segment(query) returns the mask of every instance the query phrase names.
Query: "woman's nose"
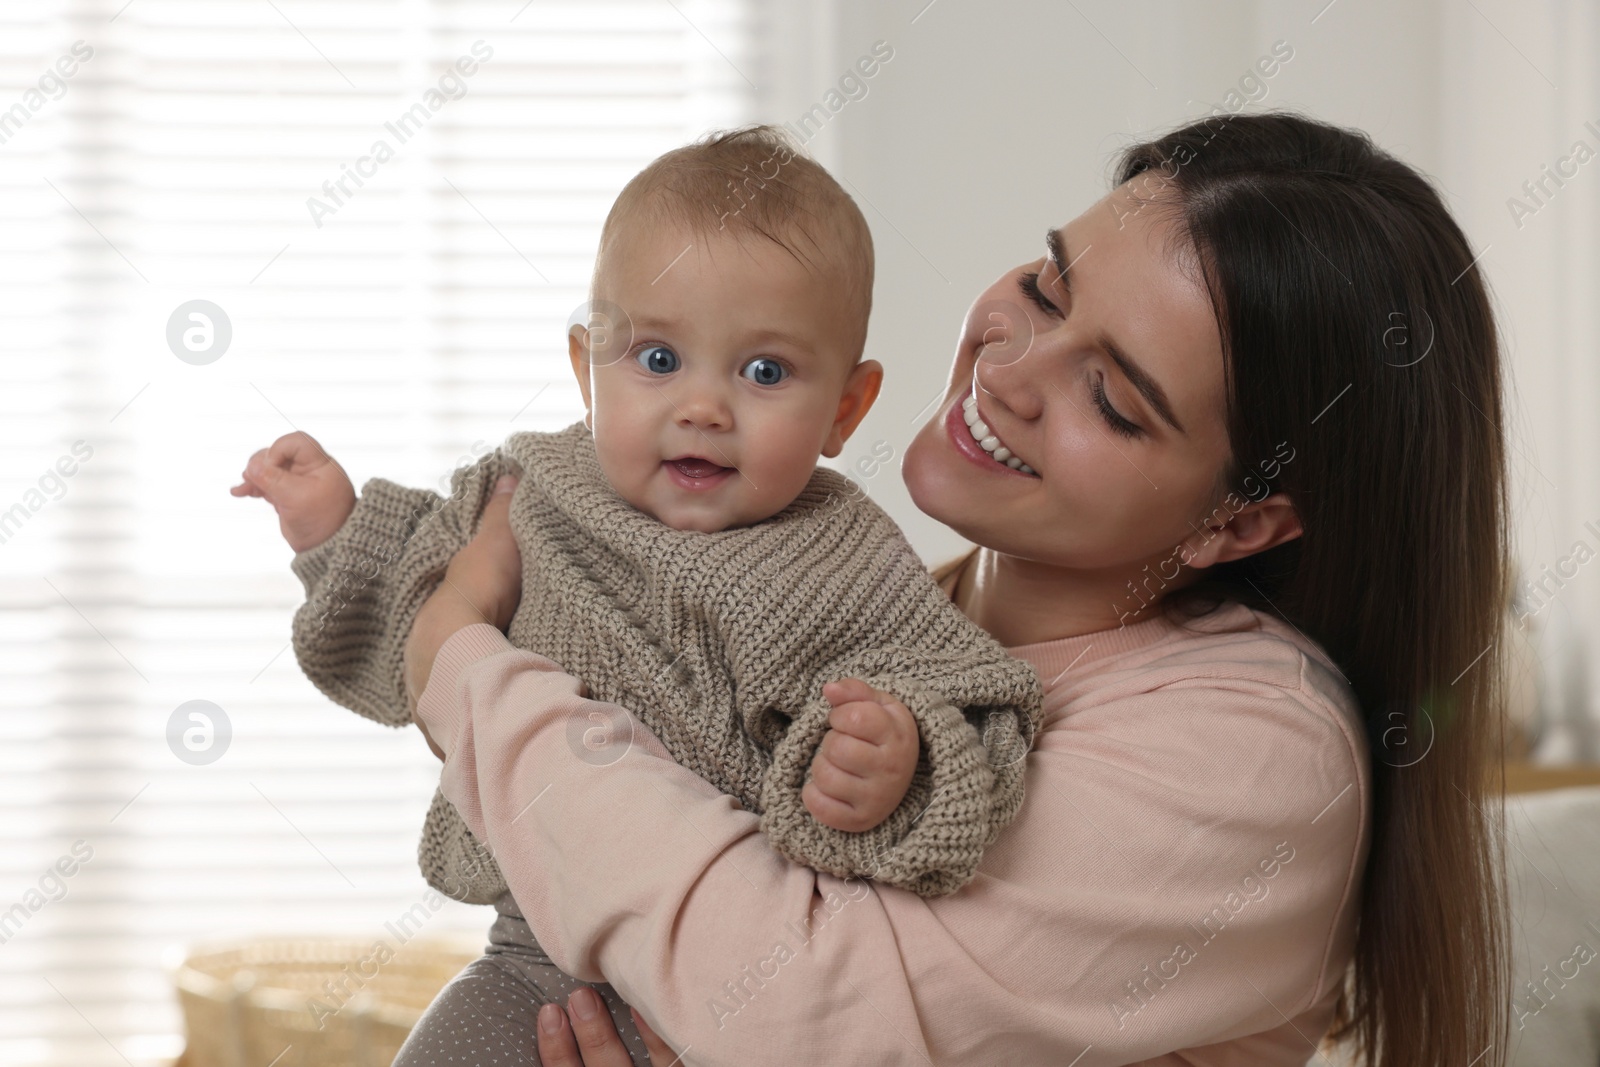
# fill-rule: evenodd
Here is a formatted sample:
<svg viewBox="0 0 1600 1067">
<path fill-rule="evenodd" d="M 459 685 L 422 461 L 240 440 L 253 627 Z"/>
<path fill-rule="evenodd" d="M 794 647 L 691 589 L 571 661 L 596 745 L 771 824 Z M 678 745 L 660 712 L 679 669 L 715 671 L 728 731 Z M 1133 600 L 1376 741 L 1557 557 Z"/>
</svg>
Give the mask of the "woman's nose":
<svg viewBox="0 0 1600 1067">
<path fill-rule="evenodd" d="M 1031 343 L 1022 345 L 1014 331 L 1002 343 L 980 344 L 973 370 L 973 393 L 986 394 L 990 403 L 997 402 L 1020 419 L 1034 419 L 1042 412 L 1044 395 L 1052 386 L 1044 361 Z"/>
<path fill-rule="evenodd" d="M 1007 298 L 989 298 L 974 307 L 968 319 L 968 341 L 976 347 L 978 359 L 993 365 L 1009 365 L 1023 360 L 1031 349 L 1035 338 L 1034 320 L 1021 306 Z"/>
</svg>

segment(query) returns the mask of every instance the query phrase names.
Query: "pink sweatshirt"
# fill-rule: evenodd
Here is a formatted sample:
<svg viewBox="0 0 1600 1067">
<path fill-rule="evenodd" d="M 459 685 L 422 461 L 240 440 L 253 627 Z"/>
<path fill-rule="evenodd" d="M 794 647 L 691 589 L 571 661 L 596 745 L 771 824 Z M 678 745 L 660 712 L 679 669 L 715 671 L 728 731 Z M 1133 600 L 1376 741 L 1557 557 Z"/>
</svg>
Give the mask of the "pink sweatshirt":
<svg viewBox="0 0 1600 1067">
<path fill-rule="evenodd" d="M 1371 805 L 1365 734 L 1348 688 L 1322 652 L 1290 626 L 1236 604 L 1178 628 L 1159 616 L 1119 629 L 1009 649 L 1038 669 L 1046 689 L 1045 723 L 1027 760 L 1025 806 L 985 856 L 975 881 L 939 899 L 816 873 L 776 855 L 757 831 L 757 817 L 676 764 L 636 719 L 625 755 L 601 767 L 581 737 L 617 709 L 578 697 L 579 682 L 544 657 L 515 649 L 489 624 L 464 627 L 442 647 L 417 713 L 447 754 L 441 786 L 478 838 L 489 843 L 531 928 L 557 965 L 585 980 L 609 980 L 691 1065 L 1043 1065 L 1080 1067 L 1125 1064 L 1305 1065 L 1326 1028 L 1352 950 Z"/>
</svg>

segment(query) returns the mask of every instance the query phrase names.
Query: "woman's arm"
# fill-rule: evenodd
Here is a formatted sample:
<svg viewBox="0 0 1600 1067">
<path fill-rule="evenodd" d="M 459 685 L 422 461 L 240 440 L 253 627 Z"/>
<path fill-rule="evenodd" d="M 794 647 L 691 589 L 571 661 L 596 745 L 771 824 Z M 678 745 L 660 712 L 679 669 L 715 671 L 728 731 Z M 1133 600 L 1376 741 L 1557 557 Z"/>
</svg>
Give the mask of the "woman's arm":
<svg viewBox="0 0 1600 1067">
<path fill-rule="evenodd" d="M 492 625 L 476 624 L 477 541 L 451 565 L 466 604 L 441 597 L 425 606 L 407 656 L 445 632 L 416 713 L 447 755 L 441 786 L 479 839 L 488 842 L 528 922 L 556 963 L 581 978 L 609 980 L 691 1064 L 835 1063 L 938 1064 L 1046 1063 L 1119 1064 L 1252 1034 L 1253 1063 L 1304 1063 L 1322 1029 L 1352 931 L 1367 791 L 1357 738 L 1304 680 L 1308 667 L 1279 641 L 1232 635 L 1221 675 L 1198 678 L 1191 663 L 1121 673 L 1139 678 L 1075 695 L 1072 715 L 1052 714 L 1027 762 L 1027 797 L 1017 819 L 989 852 L 976 880 L 959 893 L 934 900 L 819 874 L 778 857 L 757 831 L 757 817 L 672 761 L 658 741 L 622 708 L 581 698 L 581 684 L 543 656 L 514 649 Z"/>
<path fill-rule="evenodd" d="M 1187 700 L 1198 726 L 1185 729 L 1169 695 L 1126 699 L 1119 710 L 1140 730 L 1164 732 L 1156 747 L 1174 765 L 1154 768 L 1106 735 L 1042 737 L 1023 811 L 966 890 L 935 900 L 819 874 L 778 857 L 757 831 L 757 817 L 672 761 L 654 737 L 633 721 L 630 738 L 598 758 L 583 736 L 607 722 L 631 723 L 624 709 L 580 698 L 579 683 L 541 656 L 513 649 L 493 626 L 471 625 L 455 633 L 441 649 L 417 712 L 448 755 L 441 785 L 480 840 L 488 841 L 523 912 L 552 959 L 579 978 L 609 980 L 690 1063 L 741 1065 L 782 1061 L 949 1065 L 1006 1062 L 1120 1063 L 1262 1031 L 1282 1031 L 1277 1042 L 1304 1043 L 1288 1022 L 1321 1002 L 1347 928 L 1343 901 L 1355 883 L 1359 788 L 1339 808 L 1336 799 L 1354 783 L 1352 764 L 1284 758 L 1284 741 L 1309 739 L 1296 703 L 1268 695 L 1197 689 Z M 1243 778 L 1219 730 L 1253 730 L 1265 754 Z M 1207 713 L 1220 697 L 1240 710 L 1231 725 Z M 1183 787 L 1166 791 L 1143 777 L 1151 772 Z M 1314 1040 L 1327 1021 L 1299 1019 Z"/>
</svg>

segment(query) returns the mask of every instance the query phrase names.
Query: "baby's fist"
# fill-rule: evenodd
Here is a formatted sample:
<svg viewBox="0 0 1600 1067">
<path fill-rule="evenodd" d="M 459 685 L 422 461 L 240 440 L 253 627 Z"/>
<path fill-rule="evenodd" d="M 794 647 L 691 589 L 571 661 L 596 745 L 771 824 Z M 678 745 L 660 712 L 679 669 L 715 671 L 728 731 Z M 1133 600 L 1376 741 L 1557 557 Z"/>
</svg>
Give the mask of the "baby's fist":
<svg viewBox="0 0 1600 1067">
<path fill-rule="evenodd" d="M 242 483 L 229 489 L 232 495 L 264 497 L 275 509 L 279 518 L 281 532 L 296 554 L 322 543 L 340 528 L 355 507 L 354 486 L 343 468 L 309 435 L 298 431 L 280 437 L 269 447 L 255 452 L 242 473 Z"/>
<path fill-rule="evenodd" d="M 916 769 L 920 745 L 914 716 L 894 695 L 877 690 L 856 678 L 825 684 L 823 693 L 833 706 L 827 732 L 811 765 L 811 778 L 802 789 L 802 801 L 819 823 L 844 832 L 861 832 L 879 825 L 896 809 L 907 792 Z"/>
</svg>

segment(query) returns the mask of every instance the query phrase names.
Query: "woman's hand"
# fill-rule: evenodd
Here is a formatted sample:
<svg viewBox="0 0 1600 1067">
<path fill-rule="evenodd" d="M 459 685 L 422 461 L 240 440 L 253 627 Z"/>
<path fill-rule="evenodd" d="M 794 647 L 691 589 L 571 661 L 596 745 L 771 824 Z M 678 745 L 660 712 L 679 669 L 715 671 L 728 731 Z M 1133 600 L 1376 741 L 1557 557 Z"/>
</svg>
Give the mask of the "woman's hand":
<svg viewBox="0 0 1600 1067">
<path fill-rule="evenodd" d="M 470 542 L 454 556 L 435 595 L 453 593 L 479 613 L 479 619 L 505 631 L 520 604 L 522 585 L 522 560 L 509 521 L 510 500 L 519 480 L 508 473 L 499 478 L 480 518 L 478 532 Z"/>
<path fill-rule="evenodd" d="M 545 1067 L 631 1067 L 633 1062 L 600 998 L 589 989 L 581 988 L 572 993 L 565 1011 L 553 1004 L 546 1004 L 539 1012 L 538 1052 Z M 644 1040 L 652 1067 L 675 1067 L 681 1060 L 648 1026 L 637 1011 L 630 1008 L 634 1022 Z"/>
<path fill-rule="evenodd" d="M 403 658 L 405 683 L 412 711 L 426 686 L 436 654 L 450 636 L 467 625 L 484 622 L 506 630 L 520 602 L 522 573 L 520 552 L 509 525 L 509 504 L 518 479 L 506 474 L 499 479 L 481 517 L 478 533 L 451 561 L 440 585 L 419 610 L 406 643 Z M 444 758 L 430 737 L 430 747 Z"/>
</svg>

